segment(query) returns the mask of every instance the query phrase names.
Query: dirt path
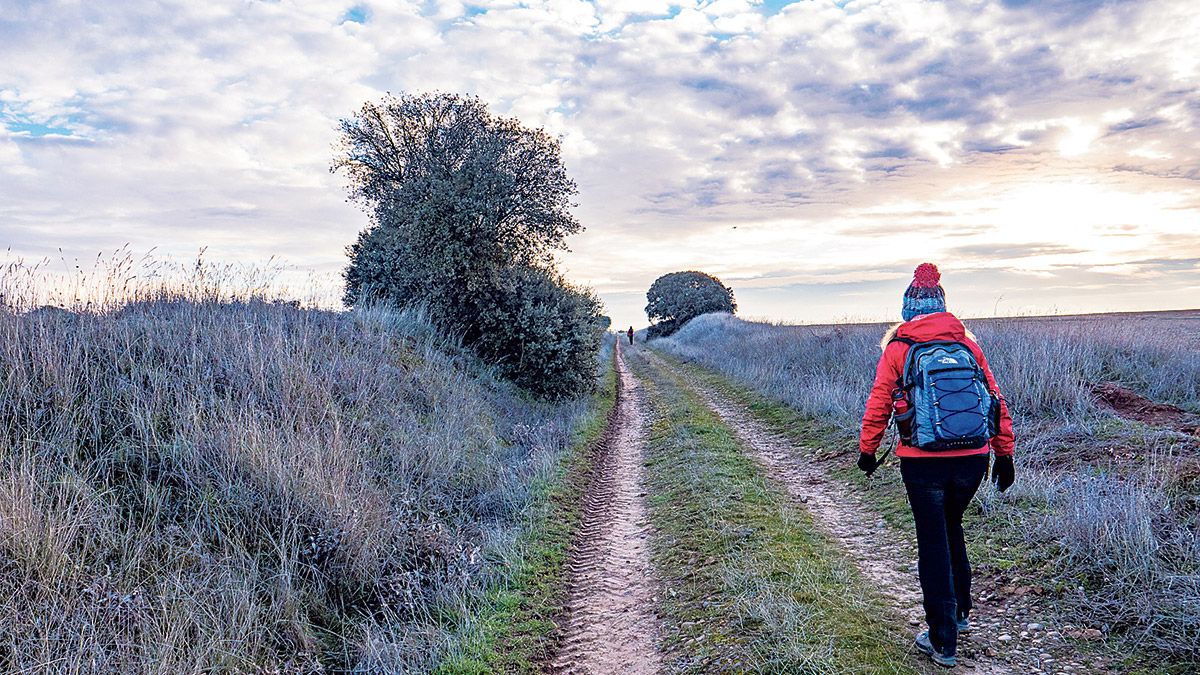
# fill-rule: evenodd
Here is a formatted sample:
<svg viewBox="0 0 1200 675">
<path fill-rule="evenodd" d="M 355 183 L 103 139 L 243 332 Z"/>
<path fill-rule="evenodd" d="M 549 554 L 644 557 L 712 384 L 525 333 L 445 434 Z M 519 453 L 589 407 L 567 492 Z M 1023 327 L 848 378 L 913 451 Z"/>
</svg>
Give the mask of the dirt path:
<svg viewBox="0 0 1200 675">
<path fill-rule="evenodd" d="M 822 463 L 813 461 L 811 452 L 772 432 L 745 409 L 652 352 L 648 355 L 657 365 L 679 375 L 736 434 L 752 455 L 797 501 L 801 502 L 887 600 L 914 632 L 924 623 L 916 564 L 915 539 L 890 527 L 839 479 L 830 476 Z M 1002 601 L 984 584 L 976 584 L 976 605 L 972 613 L 973 632 L 959 637 L 959 668 L 954 672 L 988 674 L 1025 673 L 1104 673 L 1108 667 L 1089 658 L 1078 658 L 1059 633 L 1036 619 L 1027 619 L 1020 610 L 1026 599 L 1022 597 Z"/>
<path fill-rule="evenodd" d="M 619 382 L 618 409 L 614 424 L 616 429 L 597 461 L 595 477 L 587 495 L 578 542 L 573 548 L 570 566 L 572 578 L 565 625 L 557 656 L 550 667 L 550 672 L 604 674 L 612 673 L 651 674 L 661 670 L 661 660 L 657 650 L 658 627 L 654 611 L 656 590 L 650 560 L 650 532 L 645 508 L 642 469 L 647 433 L 642 390 L 627 367 L 618 344 L 617 359 Z"/>
</svg>

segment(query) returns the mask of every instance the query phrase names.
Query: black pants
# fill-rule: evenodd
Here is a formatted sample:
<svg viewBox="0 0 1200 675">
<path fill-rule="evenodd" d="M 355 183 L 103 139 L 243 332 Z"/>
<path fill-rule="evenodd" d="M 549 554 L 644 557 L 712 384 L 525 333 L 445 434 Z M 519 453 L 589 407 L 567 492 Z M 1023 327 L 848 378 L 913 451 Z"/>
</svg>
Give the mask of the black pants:
<svg viewBox="0 0 1200 675">
<path fill-rule="evenodd" d="M 958 635 L 957 620 L 959 616 L 966 616 L 972 607 L 971 594 L 971 570 L 966 549 L 962 524 L 963 514 L 985 476 L 989 458 L 987 454 L 950 458 L 901 458 L 901 472 L 915 520 L 919 557 L 918 568 L 925 612 L 933 647 L 946 655 L 955 655 Z"/>
</svg>

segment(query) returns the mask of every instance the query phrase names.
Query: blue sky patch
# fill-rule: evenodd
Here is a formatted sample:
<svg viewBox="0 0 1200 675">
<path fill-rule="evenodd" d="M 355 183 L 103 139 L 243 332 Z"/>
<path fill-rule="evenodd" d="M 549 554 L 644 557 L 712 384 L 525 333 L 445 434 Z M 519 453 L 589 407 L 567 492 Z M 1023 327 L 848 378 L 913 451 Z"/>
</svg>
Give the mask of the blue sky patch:
<svg viewBox="0 0 1200 675">
<path fill-rule="evenodd" d="M 37 121 L 26 115 L 13 111 L 0 101 L 0 124 L 11 132 L 31 137 L 58 136 L 74 136 L 74 132 L 71 128 L 61 125 L 62 117 L 52 117 L 48 119 Z M 73 121 L 68 117 L 65 121 L 69 123 Z"/>
<path fill-rule="evenodd" d="M 763 0 L 762 5 L 763 12 L 770 16 L 776 14 L 782 11 L 788 6 L 794 4 L 801 4 L 795 0 Z"/>
<path fill-rule="evenodd" d="M 343 15 L 341 23 L 345 23 L 349 22 L 361 24 L 365 24 L 370 19 L 370 11 L 365 5 L 356 5 L 349 10 Z"/>
<path fill-rule="evenodd" d="M 55 135 L 62 136 L 73 136 L 74 134 L 72 130 L 68 128 L 55 126 L 51 124 L 43 123 L 24 122 L 7 120 L 3 123 L 9 131 L 26 134 L 35 137 L 39 137 Z"/>
</svg>

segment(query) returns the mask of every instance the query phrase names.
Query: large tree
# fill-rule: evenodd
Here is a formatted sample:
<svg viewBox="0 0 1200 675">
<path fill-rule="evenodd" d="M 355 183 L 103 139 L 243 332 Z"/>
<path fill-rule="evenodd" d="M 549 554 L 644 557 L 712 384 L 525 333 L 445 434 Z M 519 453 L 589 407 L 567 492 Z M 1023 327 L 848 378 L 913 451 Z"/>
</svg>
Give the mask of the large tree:
<svg viewBox="0 0 1200 675">
<path fill-rule="evenodd" d="M 375 222 L 350 249 L 351 262 L 346 272 L 346 301 L 382 298 L 409 304 L 414 295 L 468 294 L 493 286 L 496 276 L 514 264 L 548 268 L 556 250 L 565 248 L 565 237 L 583 229 L 569 212 L 577 188 L 562 165 L 559 141 L 540 129 L 527 129 L 516 120 L 493 116 L 478 98 L 439 93 L 435 94 L 388 96 L 378 102 L 367 102 L 355 116 L 341 121 L 342 147 L 334 167 L 349 176 L 351 196 L 370 210 Z"/>
<path fill-rule="evenodd" d="M 367 300 L 425 307 L 438 325 L 510 370 L 516 364 L 551 363 L 578 358 L 576 346 L 599 341 L 599 330 L 591 319 L 582 322 L 586 335 L 565 337 L 563 321 L 555 322 L 560 340 L 549 342 L 570 354 L 534 360 L 529 353 L 495 353 L 499 346 L 515 342 L 497 339 L 495 331 L 504 329 L 494 316 L 511 316 L 531 320 L 561 312 L 571 316 L 600 312 L 598 302 L 580 300 L 579 292 L 564 285 L 554 271 L 554 253 L 565 248 L 566 237 L 583 229 L 570 212 L 577 189 L 562 163 L 559 141 L 540 129 L 525 128 L 518 120 L 493 116 L 479 98 L 439 93 L 392 96 L 365 104 L 356 115 L 341 122 L 342 144 L 333 168 L 349 177 L 351 197 L 372 215 L 372 224 L 348 250 L 351 260 L 345 272 L 347 305 Z M 521 293 L 521 283 L 536 286 L 537 292 Z M 565 297 L 553 296 L 557 288 Z"/>
<path fill-rule="evenodd" d="M 650 332 L 652 337 L 671 334 L 692 318 L 710 312 L 735 312 L 737 307 L 732 290 L 714 276 L 698 271 L 682 271 L 664 275 L 655 280 L 647 293 L 648 303 L 645 310 L 653 325 Z"/>
</svg>

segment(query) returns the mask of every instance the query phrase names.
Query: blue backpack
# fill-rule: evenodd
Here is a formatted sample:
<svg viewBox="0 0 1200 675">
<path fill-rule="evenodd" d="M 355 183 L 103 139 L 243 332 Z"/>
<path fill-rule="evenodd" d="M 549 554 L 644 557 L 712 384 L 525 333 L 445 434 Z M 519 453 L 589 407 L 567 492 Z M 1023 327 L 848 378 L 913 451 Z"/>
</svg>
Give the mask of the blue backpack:
<svg viewBox="0 0 1200 675">
<path fill-rule="evenodd" d="M 948 341 L 916 342 L 906 338 L 893 339 L 910 345 L 903 374 L 894 398 L 905 398 L 909 402 L 908 410 L 894 417 L 902 439 L 906 445 L 928 451 L 937 451 L 980 448 L 988 444 L 999 428 L 1000 398 L 991 392 L 986 377 L 970 348 L 960 342 Z"/>
</svg>

